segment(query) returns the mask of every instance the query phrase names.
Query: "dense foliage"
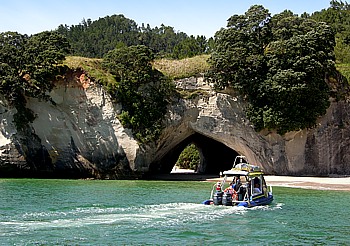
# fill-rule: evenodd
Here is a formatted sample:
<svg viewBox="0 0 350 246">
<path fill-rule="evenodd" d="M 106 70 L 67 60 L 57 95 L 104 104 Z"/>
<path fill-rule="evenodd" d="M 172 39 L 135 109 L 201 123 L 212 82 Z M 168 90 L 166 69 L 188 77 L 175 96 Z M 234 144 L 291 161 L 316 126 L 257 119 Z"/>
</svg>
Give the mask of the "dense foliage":
<svg viewBox="0 0 350 246">
<path fill-rule="evenodd" d="M 334 48 L 335 44 L 334 33 L 331 27 L 327 25 L 308 18 L 302 18 L 295 15 L 291 11 L 286 11 L 271 18 L 267 9 L 260 5 L 254 5 L 243 15 L 235 15 L 229 18 L 227 28 L 218 31 L 215 36 L 216 46 L 209 61 L 211 65 L 209 76 L 218 89 L 223 89 L 229 87 L 235 88 L 245 96 L 250 105 L 248 109 L 248 116 L 258 130 L 266 128 L 275 129 L 282 134 L 288 131 L 306 128 L 314 126 L 317 118 L 324 114 L 329 104 L 329 89 L 325 80 L 326 74 L 335 71 L 334 62 Z"/>
<path fill-rule="evenodd" d="M 350 63 L 350 5 L 346 1 L 342 1 L 330 0 L 330 7 L 314 13 L 309 17 L 317 21 L 327 22 L 326 23 L 332 26 L 332 27 L 336 33 L 336 42 L 335 53 L 337 62 L 344 63 Z"/>
<path fill-rule="evenodd" d="M 56 31 L 66 36 L 72 46 L 72 55 L 88 57 L 96 57 L 101 58 L 109 51 L 121 46 L 127 46 L 144 45 L 150 48 L 155 55 L 162 56 L 166 56 L 176 58 L 190 57 L 195 55 L 205 53 L 208 49 L 208 44 L 205 36 L 189 36 L 182 32 L 176 32 L 173 27 L 162 25 L 159 27 L 151 28 L 149 24 L 138 26 L 136 22 L 121 15 L 111 15 L 92 22 L 90 18 L 87 21 L 83 20 L 80 24 L 70 26 L 64 25 L 60 25 Z"/>
<path fill-rule="evenodd" d="M 350 62 L 350 7 L 347 2 L 332 0 L 329 8 L 309 15 L 305 13 L 301 18 L 289 11 L 271 17 L 269 11 L 260 5 L 253 6 L 243 15 L 234 15 L 228 21 L 227 27 L 218 31 L 214 39 L 207 40 L 204 36 L 189 36 L 182 32 L 176 32 L 173 27 L 163 25 L 153 28 L 148 25 L 138 26 L 136 22 L 121 15 L 108 16 L 95 21 L 88 20 L 72 26 L 60 25 L 56 32 L 45 32 L 30 36 L 9 32 L 0 34 L 0 92 L 4 94 L 14 103 L 24 103 L 23 95 L 47 99 L 47 92 L 52 89 L 54 77 L 61 72 L 61 63 L 66 53 L 88 57 L 104 57 L 103 66 L 111 72 L 116 79 L 105 84 L 112 96 L 122 103 L 123 111 L 120 118 L 125 125 L 133 129 L 140 141 L 147 141 L 156 137 L 161 127 L 161 120 L 165 112 L 168 95 L 173 91 L 169 81 L 159 72 L 152 67 L 151 63 L 155 56 L 165 56 L 178 59 L 213 52 L 210 61 L 211 69 L 208 75 L 218 89 L 230 87 L 237 89 L 249 101 L 248 116 L 257 129 L 276 129 L 281 133 L 313 126 L 317 118 L 324 113 L 329 104 L 329 89 L 324 79 L 334 72 L 334 47 L 336 39 L 335 54 L 339 62 Z M 173 77 L 178 77 L 171 71 L 167 71 Z M 28 111 L 23 111 L 23 115 L 29 117 Z M 173 66 L 178 74 L 178 66 Z M 169 60 L 162 59 L 163 64 Z"/>
<path fill-rule="evenodd" d="M 32 111 L 25 107 L 25 96 L 29 96 L 44 99 L 48 99 L 47 93 L 53 88 L 53 80 L 55 76 L 61 73 L 61 68 L 59 65 L 65 57 L 65 52 L 69 50 L 69 45 L 66 39 L 60 34 L 53 32 L 43 32 L 30 37 L 14 32 L 7 32 L 5 33 L 0 33 L 0 93 L 6 96 L 10 103 L 16 107 L 17 112 L 14 116 L 14 121 L 18 130 L 25 129 L 26 124 L 34 120 L 34 115 Z"/>
<path fill-rule="evenodd" d="M 115 77 L 116 83 L 113 84 L 109 83 L 107 87 L 111 95 L 122 104 L 123 111 L 120 116 L 121 121 L 124 126 L 131 128 L 136 135 L 137 139 L 142 142 L 146 142 L 155 139 L 159 134 L 162 127 L 162 121 L 166 112 L 167 102 L 168 97 L 172 91 L 172 85 L 168 79 L 161 73 L 153 68 L 151 63 L 154 57 L 153 52 L 145 46 L 139 45 L 114 49 L 106 54 L 104 58 L 103 65 Z"/>
<path fill-rule="evenodd" d="M 69 49 L 69 45 L 66 39 L 61 35 L 55 32 L 43 32 L 29 37 L 15 32 L 0 33 L 0 92 L 8 97 L 10 101 L 16 101 L 18 97 L 24 95 L 41 98 L 45 98 L 47 92 L 51 90 L 53 86 L 52 82 L 56 75 L 60 73 L 60 67 L 58 66 L 65 58 L 65 54 Z"/>
<path fill-rule="evenodd" d="M 200 163 L 200 157 L 199 152 L 195 145 L 194 144 L 190 144 L 183 150 L 178 159 L 175 165 L 183 169 L 189 169 L 196 170 L 198 166 Z"/>
</svg>

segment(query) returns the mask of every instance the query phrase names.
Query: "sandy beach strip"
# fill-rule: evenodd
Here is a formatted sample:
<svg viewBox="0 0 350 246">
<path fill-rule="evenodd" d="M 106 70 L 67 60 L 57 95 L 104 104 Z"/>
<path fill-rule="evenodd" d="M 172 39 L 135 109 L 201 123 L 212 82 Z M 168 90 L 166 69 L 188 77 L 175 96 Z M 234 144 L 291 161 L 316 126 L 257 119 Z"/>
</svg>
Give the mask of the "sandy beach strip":
<svg viewBox="0 0 350 246">
<path fill-rule="evenodd" d="M 306 189 L 329 190 L 350 191 L 350 176 L 344 177 L 345 176 L 333 177 L 306 177 L 286 176 L 282 176 L 264 175 L 267 185 L 284 187 L 301 188 Z M 215 177 L 208 175 L 195 174 L 193 170 L 179 169 L 171 171 L 173 172 L 168 175 L 158 176 L 158 178 L 166 180 L 187 180 L 198 181 L 217 182 L 223 180 L 219 176 Z"/>
<path fill-rule="evenodd" d="M 350 177 L 339 177 L 335 178 L 323 177 L 305 177 L 283 176 L 264 176 L 266 181 L 267 185 L 274 186 L 286 187 L 299 188 L 308 189 L 327 190 L 331 190 L 350 191 Z M 217 182 L 223 179 L 221 178 L 210 178 L 205 181 L 213 182 Z"/>
<path fill-rule="evenodd" d="M 269 185 L 274 186 L 291 187 L 308 189 L 329 190 L 337 190 L 350 191 L 350 177 L 331 177 L 333 178 L 326 177 L 304 177 L 282 176 L 265 176 L 266 183 Z"/>
</svg>

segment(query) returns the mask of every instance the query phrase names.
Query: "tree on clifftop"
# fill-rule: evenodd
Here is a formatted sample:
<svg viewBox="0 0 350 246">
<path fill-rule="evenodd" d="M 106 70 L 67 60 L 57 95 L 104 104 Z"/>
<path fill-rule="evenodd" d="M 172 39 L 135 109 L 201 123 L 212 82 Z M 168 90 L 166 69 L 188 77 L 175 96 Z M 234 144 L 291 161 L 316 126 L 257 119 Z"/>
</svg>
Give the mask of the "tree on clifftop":
<svg viewBox="0 0 350 246">
<path fill-rule="evenodd" d="M 33 121 L 35 118 L 33 112 L 25 107 L 25 96 L 47 99 L 49 98 L 47 94 L 53 87 L 53 80 L 55 76 L 61 73 L 59 64 L 65 59 L 65 53 L 69 50 L 69 45 L 66 39 L 60 34 L 53 32 L 43 32 L 30 37 L 13 32 L 0 33 L 0 93 L 6 96 L 10 103 L 16 107 L 17 112 L 14 116 L 14 121 L 18 130 L 22 130 L 26 129 L 26 124 Z"/>
<path fill-rule="evenodd" d="M 0 33 L 0 92 L 7 96 L 9 100 L 15 102 L 19 96 L 23 95 L 42 98 L 46 97 L 46 93 L 53 88 L 52 80 L 59 71 L 59 65 L 65 58 L 65 53 L 69 50 L 69 45 L 66 39 L 60 34 L 53 32 L 43 32 L 29 37 L 15 32 L 8 32 L 4 33 Z"/>
<path fill-rule="evenodd" d="M 336 41 L 335 54 L 337 62 L 346 63 L 350 63 L 350 5 L 346 1 L 342 1 L 330 0 L 330 7 L 314 13 L 309 17 L 317 21 L 327 22 L 326 23 L 332 26 L 336 33 Z"/>
<path fill-rule="evenodd" d="M 296 16 L 291 11 L 286 11 L 271 18 L 267 9 L 260 5 L 254 5 L 243 15 L 234 15 L 228 21 L 227 28 L 219 30 L 215 36 L 215 48 L 210 60 L 211 69 L 208 76 L 219 90 L 229 87 L 236 89 L 246 98 L 249 103 L 247 115 L 257 130 L 266 129 L 275 129 L 282 134 L 288 131 L 297 130 L 314 126 L 318 117 L 324 114 L 329 104 L 329 88 L 325 80 L 326 76 L 334 71 L 334 52 L 335 40 L 333 31 L 328 25 Z"/>
<path fill-rule="evenodd" d="M 153 68 L 151 63 L 154 58 L 153 52 L 147 47 L 142 45 L 118 48 L 108 52 L 104 58 L 103 65 L 115 77 L 116 83 L 112 84 L 108 84 L 107 88 L 113 98 L 122 104 L 122 112 L 119 117 L 122 123 L 126 127 L 131 128 L 140 142 L 147 142 L 153 140 L 158 137 L 161 129 L 163 119 L 166 112 L 167 102 L 168 96 L 172 89 L 170 81 L 161 73 Z"/>
</svg>

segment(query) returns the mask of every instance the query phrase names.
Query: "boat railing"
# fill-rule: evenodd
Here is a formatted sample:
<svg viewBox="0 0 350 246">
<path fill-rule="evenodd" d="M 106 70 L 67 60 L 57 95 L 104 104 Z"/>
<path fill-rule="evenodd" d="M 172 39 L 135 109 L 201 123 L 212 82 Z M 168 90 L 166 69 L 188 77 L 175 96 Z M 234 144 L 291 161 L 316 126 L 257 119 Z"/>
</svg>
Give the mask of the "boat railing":
<svg viewBox="0 0 350 246">
<path fill-rule="evenodd" d="M 215 182 L 214 184 L 211 191 L 210 198 L 211 199 L 213 199 L 214 191 L 216 189 L 216 185 L 217 185 Z"/>
<path fill-rule="evenodd" d="M 271 196 L 273 194 L 272 187 L 273 186 L 269 185 L 269 189 L 268 193 L 271 193 Z"/>
<path fill-rule="evenodd" d="M 241 164 L 249 164 L 248 161 L 245 156 L 236 156 L 234 161 L 233 168 L 237 167 L 236 166 L 236 165 Z"/>
<path fill-rule="evenodd" d="M 227 178 L 227 176 L 225 175 L 222 181 L 221 186 L 223 189 L 226 182 Z"/>
</svg>

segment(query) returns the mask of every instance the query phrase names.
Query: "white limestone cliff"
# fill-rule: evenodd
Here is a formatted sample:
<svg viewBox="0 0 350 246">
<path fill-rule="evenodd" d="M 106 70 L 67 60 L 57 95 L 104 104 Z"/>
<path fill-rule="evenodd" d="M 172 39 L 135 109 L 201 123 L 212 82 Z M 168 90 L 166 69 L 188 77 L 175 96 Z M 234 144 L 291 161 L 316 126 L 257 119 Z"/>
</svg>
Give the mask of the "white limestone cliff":
<svg viewBox="0 0 350 246">
<path fill-rule="evenodd" d="M 256 132 L 244 113 L 245 104 L 239 97 L 215 92 L 204 84 L 206 92 L 193 99 L 175 99 L 169 107 L 165 122 L 166 127 L 158 141 L 147 146 L 140 146 L 133 137 L 131 131 L 123 127 L 117 118 L 120 107 L 112 101 L 102 87 L 82 77 L 82 73 L 75 73 L 64 81 L 59 82 L 50 95 L 54 103 L 27 98 L 27 106 L 37 116 L 26 131 L 18 131 L 12 120 L 16 110 L 8 104 L 3 97 L 0 101 L 0 176 L 33 176 L 119 178 L 133 177 L 153 171 L 152 166 L 162 169 L 161 165 L 166 165 L 177 158 L 179 152 L 187 141 L 198 141 L 201 153 L 202 161 L 198 171 L 205 172 L 209 165 L 215 165 L 212 160 L 215 156 L 214 145 L 219 144 L 247 157 L 251 163 L 262 166 L 269 174 L 288 175 L 323 176 L 332 175 L 350 175 L 350 152 L 349 103 L 344 101 L 332 102 L 325 116 L 319 119 L 317 128 L 288 133 L 283 136 L 268 131 Z"/>
</svg>

